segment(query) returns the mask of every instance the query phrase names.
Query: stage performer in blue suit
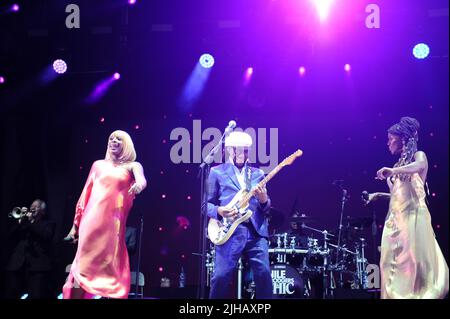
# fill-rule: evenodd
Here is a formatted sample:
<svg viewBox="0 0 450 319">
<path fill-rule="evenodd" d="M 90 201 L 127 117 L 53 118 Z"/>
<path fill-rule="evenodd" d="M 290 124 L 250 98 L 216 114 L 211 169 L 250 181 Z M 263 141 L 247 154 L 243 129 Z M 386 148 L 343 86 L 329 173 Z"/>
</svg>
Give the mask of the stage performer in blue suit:
<svg viewBox="0 0 450 319">
<path fill-rule="evenodd" d="M 255 298 L 260 299 L 270 299 L 272 295 L 272 281 L 269 262 L 268 249 L 269 245 L 268 236 L 268 216 L 270 209 L 270 201 L 266 188 L 257 185 L 265 176 L 261 169 L 251 167 L 248 163 L 249 150 L 252 144 L 252 137 L 247 133 L 234 131 L 225 140 L 225 154 L 229 155 L 226 162 L 211 169 L 208 180 L 208 217 L 216 219 L 231 218 L 237 215 L 237 210 L 225 207 L 241 189 L 251 190 L 256 187 L 255 196 L 251 199 L 248 207 L 253 213 L 250 219 L 240 224 L 225 243 L 215 246 L 215 269 L 211 281 L 210 299 L 217 299 L 234 298 L 232 285 L 235 278 L 238 261 L 242 255 L 246 258 L 250 266 L 256 286 Z"/>
</svg>

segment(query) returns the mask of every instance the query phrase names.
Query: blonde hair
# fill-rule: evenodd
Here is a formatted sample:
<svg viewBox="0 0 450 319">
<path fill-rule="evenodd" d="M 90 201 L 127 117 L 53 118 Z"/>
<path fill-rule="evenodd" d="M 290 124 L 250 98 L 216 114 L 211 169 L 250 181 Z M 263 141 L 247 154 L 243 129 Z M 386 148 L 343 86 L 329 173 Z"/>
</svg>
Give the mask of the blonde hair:
<svg viewBox="0 0 450 319">
<path fill-rule="evenodd" d="M 122 152 L 118 159 L 121 162 L 134 162 L 136 159 L 136 153 L 133 142 L 130 136 L 127 132 L 119 130 L 116 130 L 109 136 L 108 141 L 109 143 L 109 139 L 114 136 L 119 137 L 122 141 L 122 147 L 123 145 Z M 107 149 L 105 159 L 108 160 L 112 160 L 112 159 L 108 146 Z"/>
</svg>

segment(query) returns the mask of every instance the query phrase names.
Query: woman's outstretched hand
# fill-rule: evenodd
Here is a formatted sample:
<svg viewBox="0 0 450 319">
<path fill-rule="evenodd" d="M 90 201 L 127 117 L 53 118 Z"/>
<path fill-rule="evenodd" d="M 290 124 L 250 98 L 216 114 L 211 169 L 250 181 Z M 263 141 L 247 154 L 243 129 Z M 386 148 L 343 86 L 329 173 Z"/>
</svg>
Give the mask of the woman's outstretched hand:
<svg viewBox="0 0 450 319">
<path fill-rule="evenodd" d="M 388 178 L 393 175 L 393 170 L 392 168 L 384 167 L 377 171 L 377 177 L 376 175 L 375 179 L 383 180 L 387 178 Z"/>
<path fill-rule="evenodd" d="M 136 195 L 140 194 L 143 189 L 143 187 L 137 183 L 134 183 L 130 188 L 128 192 L 130 194 L 136 194 Z"/>
</svg>

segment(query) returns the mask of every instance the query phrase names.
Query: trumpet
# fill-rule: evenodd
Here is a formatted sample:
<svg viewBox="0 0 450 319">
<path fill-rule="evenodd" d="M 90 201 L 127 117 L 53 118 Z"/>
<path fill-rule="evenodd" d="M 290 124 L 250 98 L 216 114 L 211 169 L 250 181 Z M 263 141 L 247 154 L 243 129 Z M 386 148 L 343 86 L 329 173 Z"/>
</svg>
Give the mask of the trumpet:
<svg viewBox="0 0 450 319">
<path fill-rule="evenodd" d="M 25 217 L 28 212 L 28 208 L 24 207 L 15 207 L 8 215 L 9 218 L 17 219 L 21 219 L 21 218 Z"/>
</svg>

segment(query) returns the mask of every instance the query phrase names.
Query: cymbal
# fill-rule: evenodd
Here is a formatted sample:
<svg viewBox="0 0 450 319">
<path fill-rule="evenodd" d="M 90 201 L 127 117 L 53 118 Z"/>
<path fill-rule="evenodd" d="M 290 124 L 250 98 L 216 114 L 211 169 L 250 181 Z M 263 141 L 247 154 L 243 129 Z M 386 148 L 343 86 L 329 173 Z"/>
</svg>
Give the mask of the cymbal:
<svg viewBox="0 0 450 319">
<path fill-rule="evenodd" d="M 303 214 L 299 215 L 295 215 L 291 217 L 290 221 L 293 222 L 302 222 L 307 221 L 314 220 L 314 218 L 310 216 L 304 215 L 306 214 Z"/>
</svg>

